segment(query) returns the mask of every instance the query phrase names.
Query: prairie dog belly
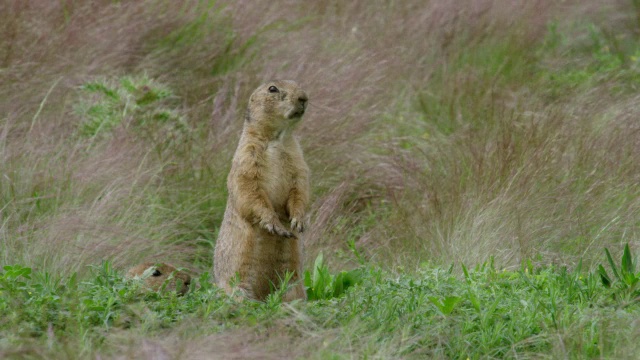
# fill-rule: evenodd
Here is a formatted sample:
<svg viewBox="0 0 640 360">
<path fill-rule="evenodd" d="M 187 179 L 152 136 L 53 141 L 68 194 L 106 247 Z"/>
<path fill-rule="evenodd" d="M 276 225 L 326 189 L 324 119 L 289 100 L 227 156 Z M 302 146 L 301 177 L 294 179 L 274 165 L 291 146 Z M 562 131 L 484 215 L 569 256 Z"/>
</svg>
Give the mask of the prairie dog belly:
<svg viewBox="0 0 640 360">
<path fill-rule="evenodd" d="M 280 142 L 271 142 L 267 148 L 266 153 L 266 164 L 269 164 L 265 169 L 265 176 L 263 180 L 263 186 L 277 214 L 284 219 L 286 218 L 286 206 L 291 186 L 291 176 L 287 170 L 287 163 L 286 158 L 288 155 Z"/>
<path fill-rule="evenodd" d="M 299 272 L 300 270 L 302 251 L 300 242 L 298 238 L 284 239 L 278 236 L 269 234 L 264 231 L 258 231 L 257 238 L 252 253 L 251 262 L 251 271 L 248 275 L 252 279 L 252 287 L 255 295 L 259 298 L 264 298 L 269 294 L 271 289 L 278 286 L 287 272 Z"/>
</svg>

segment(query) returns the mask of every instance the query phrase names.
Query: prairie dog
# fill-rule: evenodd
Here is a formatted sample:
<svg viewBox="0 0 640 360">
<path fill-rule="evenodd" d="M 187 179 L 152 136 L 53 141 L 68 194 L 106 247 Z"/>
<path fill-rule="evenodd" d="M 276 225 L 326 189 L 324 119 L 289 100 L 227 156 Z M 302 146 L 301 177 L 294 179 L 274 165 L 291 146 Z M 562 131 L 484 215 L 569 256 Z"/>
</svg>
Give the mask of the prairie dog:
<svg viewBox="0 0 640 360">
<path fill-rule="evenodd" d="M 160 263 L 146 262 L 137 265 L 129 269 L 126 275 L 127 278 L 134 279 L 141 279 L 147 287 L 154 291 L 159 291 L 167 280 L 168 280 L 165 290 L 168 291 L 176 291 L 179 295 L 183 295 L 188 291 L 191 280 L 191 276 L 183 271 L 179 271 L 174 267 L 168 264 Z M 180 282 L 180 288 L 177 288 L 178 282 Z"/>
<path fill-rule="evenodd" d="M 255 300 L 264 300 L 273 289 L 278 286 L 287 272 L 292 273 L 290 287 L 282 300 L 306 299 L 306 290 L 301 282 L 303 258 L 303 244 L 301 236 L 307 226 L 306 211 L 309 201 L 309 169 L 303 158 L 301 147 L 292 132 L 301 119 L 306 109 L 308 96 L 295 81 L 283 80 L 274 80 L 259 86 L 251 95 L 243 129 L 227 181 L 228 199 L 224 217 L 214 251 L 214 271 L 216 283 L 230 295 L 235 284 L 242 295 Z"/>
</svg>

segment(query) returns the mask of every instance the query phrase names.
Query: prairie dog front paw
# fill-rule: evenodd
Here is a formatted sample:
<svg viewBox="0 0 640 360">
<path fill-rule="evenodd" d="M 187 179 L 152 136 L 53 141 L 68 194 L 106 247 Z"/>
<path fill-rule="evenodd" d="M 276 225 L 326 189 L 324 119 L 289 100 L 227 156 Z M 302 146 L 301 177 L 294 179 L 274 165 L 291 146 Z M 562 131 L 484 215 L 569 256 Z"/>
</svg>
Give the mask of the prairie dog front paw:
<svg viewBox="0 0 640 360">
<path fill-rule="evenodd" d="M 261 226 L 271 234 L 276 234 L 280 236 L 290 238 L 288 237 L 293 237 L 293 234 L 289 231 L 281 224 L 277 221 L 273 221 L 271 222 L 261 222 Z"/>
<path fill-rule="evenodd" d="M 302 218 L 292 217 L 291 220 L 291 229 L 300 233 L 304 232 L 308 227 L 308 223 Z"/>
</svg>

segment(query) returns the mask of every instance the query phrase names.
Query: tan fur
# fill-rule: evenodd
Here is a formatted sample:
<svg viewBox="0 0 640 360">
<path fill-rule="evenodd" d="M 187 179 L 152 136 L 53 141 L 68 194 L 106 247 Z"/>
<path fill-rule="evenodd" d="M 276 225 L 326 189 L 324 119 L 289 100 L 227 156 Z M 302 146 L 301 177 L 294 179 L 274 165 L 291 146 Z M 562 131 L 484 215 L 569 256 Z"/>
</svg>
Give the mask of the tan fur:
<svg viewBox="0 0 640 360">
<path fill-rule="evenodd" d="M 284 300 L 306 299 L 306 293 L 301 280 L 303 257 L 303 243 L 300 236 L 306 227 L 306 211 L 309 201 L 309 169 L 305 162 L 298 141 L 291 135 L 295 125 L 299 122 L 306 107 L 307 94 L 294 81 L 272 81 L 258 87 L 250 97 L 246 120 L 227 181 L 229 195 L 226 210 L 214 251 L 214 271 L 217 284 L 229 294 L 233 293 L 233 285 L 237 285 L 242 295 L 252 299 L 263 300 L 288 272 L 293 273 L 290 290 L 284 295 Z"/>
<path fill-rule="evenodd" d="M 183 271 L 179 271 L 174 267 L 168 264 L 160 263 L 145 262 L 137 265 L 129 269 L 126 276 L 132 279 L 141 279 L 147 287 L 154 291 L 160 290 L 167 280 L 165 291 L 177 291 L 179 295 L 183 295 L 188 291 L 191 280 L 191 276 Z M 180 285 L 180 289 L 176 289 L 179 281 Z"/>
</svg>

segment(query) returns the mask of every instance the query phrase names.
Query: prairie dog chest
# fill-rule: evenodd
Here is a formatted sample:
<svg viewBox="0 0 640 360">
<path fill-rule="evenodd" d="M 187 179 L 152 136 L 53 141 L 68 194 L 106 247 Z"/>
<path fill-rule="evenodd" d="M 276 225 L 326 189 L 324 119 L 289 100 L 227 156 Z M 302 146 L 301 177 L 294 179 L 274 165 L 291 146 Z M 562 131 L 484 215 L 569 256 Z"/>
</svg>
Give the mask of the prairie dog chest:
<svg viewBox="0 0 640 360">
<path fill-rule="evenodd" d="M 274 207 L 277 209 L 285 206 L 287 201 L 292 184 L 291 163 L 291 157 L 284 145 L 278 141 L 270 142 L 265 152 L 265 175 L 262 184 L 268 195 Z"/>
</svg>

